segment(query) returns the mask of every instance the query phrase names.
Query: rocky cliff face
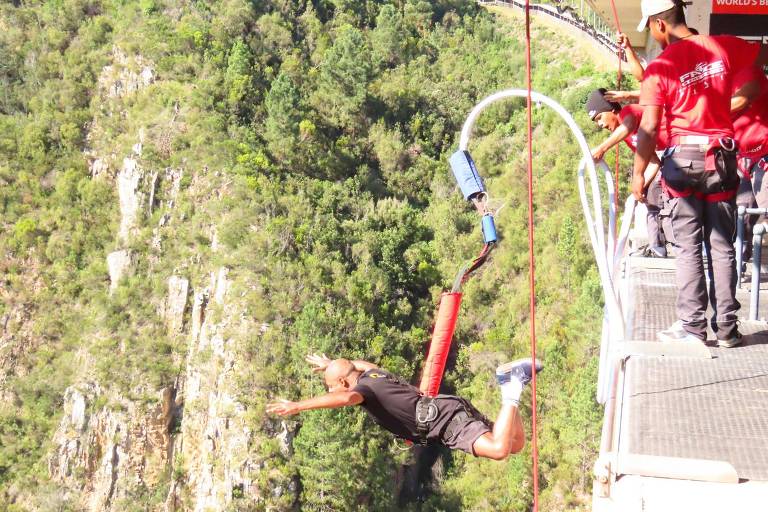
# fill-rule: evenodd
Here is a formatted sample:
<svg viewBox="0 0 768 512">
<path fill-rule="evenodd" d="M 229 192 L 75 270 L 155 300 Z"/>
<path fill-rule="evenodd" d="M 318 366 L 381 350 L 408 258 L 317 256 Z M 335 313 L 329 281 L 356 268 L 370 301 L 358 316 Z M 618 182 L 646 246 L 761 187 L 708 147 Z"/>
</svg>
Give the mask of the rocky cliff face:
<svg viewBox="0 0 768 512">
<path fill-rule="evenodd" d="M 171 501 L 176 507 L 187 501 L 194 511 L 224 510 L 233 497 L 239 495 L 258 496 L 259 490 L 254 484 L 261 468 L 249 453 L 254 437 L 253 429 L 246 420 L 246 409 L 236 398 L 236 376 L 237 354 L 233 349 L 232 334 L 243 328 L 237 308 L 226 302 L 230 285 L 227 268 L 222 268 L 211 274 L 209 286 L 195 294 L 192 312 L 192 326 L 185 375 L 183 380 L 184 418 L 181 424 L 181 432 L 176 442 L 177 457 L 185 476 L 171 490 Z"/>
<path fill-rule="evenodd" d="M 150 488 L 160 485 L 168 479 L 168 467 L 171 456 L 170 427 L 178 410 L 175 404 L 176 392 L 174 388 L 163 389 L 158 394 L 156 403 L 147 406 L 110 393 L 95 382 L 85 382 L 67 389 L 64 399 L 64 415 L 53 438 L 55 448 L 49 460 L 48 469 L 51 477 L 67 490 L 67 498 L 85 510 L 119 510 L 130 497 L 133 490 L 140 487 Z M 112 400 L 108 405 L 103 405 L 105 400 Z"/>
<path fill-rule="evenodd" d="M 224 511 L 234 497 L 246 495 L 257 498 L 261 492 L 256 484 L 262 465 L 251 455 L 255 434 L 246 419 L 246 409 L 236 398 L 235 368 L 237 359 L 230 336 L 242 328 L 239 309 L 227 302 L 228 288 L 227 267 L 211 273 L 209 285 L 194 294 L 190 326 L 185 321 L 189 284 L 186 279 L 176 276 L 170 277 L 166 314 L 167 328 L 174 333 L 185 331 L 190 343 L 184 372 L 173 387 L 161 389 L 148 406 L 129 400 L 94 382 L 84 382 L 67 390 L 64 399 L 64 415 L 52 440 L 55 448 L 48 465 L 50 476 L 66 488 L 70 499 L 88 511 L 121 510 L 136 488 L 167 488 L 164 510 Z M 280 438 L 284 450 L 290 450 L 291 433 L 284 424 L 281 431 L 273 433 Z M 285 486 L 275 492 L 297 492 L 295 487 Z"/>
<path fill-rule="evenodd" d="M 13 294 L 13 289 L 0 279 L 0 299 L 6 307 L 0 315 L 0 401 L 7 403 L 13 402 L 14 398 L 6 386 L 6 381 L 13 377 L 22 377 L 25 371 L 24 365 L 19 364 L 26 354 L 35 350 L 41 339 L 34 332 L 35 307 L 33 303 Z M 44 286 L 41 279 L 33 272 L 28 272 L 23 279 L 23 286 L 32 291 L 38 291 Z M 4 273 L 6 266 L 15 265 L 23 265 L 30 269 L 35 267 L 31 261 L 16 261 L 9 259 L 4 259 L 0 264 L 0 274 Z"/>
<path fill-rule="evenodd" d="M 236 499 L 245 506 L 262 502 L 265 492 L 275 496 L 297 496 L 298 490 L 295 481 L 278 479 L 272 487 L 262 485 L 264 464 L 255 454 L 258 443 L 270 437 L 277 438 L 282 451 L 289 454 L 294 431 L 285 422 L 270 423 L 266 432 L 248 420 L 246 407 L 237 396 L 238 335 L 258 327 L 246 318 L 232 294 L 228 267 L 214 268 L 205 278 L 201 268 L 185 269 L 195 275 L 168 275 L 166 296 L 157 302 L 169 337 L 187 343 L 186 357 L 175 383 L 158 391 L 137 385 L 128 396 L 112 389 L 109 382 L 96 382 L 86 370 L 81 381 L 66 390 L 63 403 L 64 414 L 52 439 L 53 448 L 48 460 L 48 474 L 64 491 L 64 501 L 87 511 L 120 511 L 149 490 L 162 496 L 152 502 L 155 510 L 226 511 Z M 112 171 L 117 157 L 88 153 L 92 179 L 115 180 L 121 220 L 116 237 L 116 249 L 107 256 L 110 292 L 117 290 L 123 278 L 145 270 L 141 257 L 152 258 L 156 265 L 163 257 L 163 231 L 179 219 L 173 212 L 180 195 L 181 169 L 152 170 L 142 163 L 143 131 L 136 134 L 138 140 L 116 173 Z M 106 67 L 98 83 L 107 102 L 124 98 L 154 84 L 156 79 L 151 63 L 138 56 L 129 58 L 117 48 L 113 52 L 115 63 Z M 132 247 L 142 242 L 136 237 L 155 207 L 162 209 L 158 223 L 152 230 L 150 256 L 143 256 Z M 215 226 L 211 226 L 211 251 L 218 247 Z M 96 122 L 89 137 L 95 144 L 100 133 Z"/>
</svg>

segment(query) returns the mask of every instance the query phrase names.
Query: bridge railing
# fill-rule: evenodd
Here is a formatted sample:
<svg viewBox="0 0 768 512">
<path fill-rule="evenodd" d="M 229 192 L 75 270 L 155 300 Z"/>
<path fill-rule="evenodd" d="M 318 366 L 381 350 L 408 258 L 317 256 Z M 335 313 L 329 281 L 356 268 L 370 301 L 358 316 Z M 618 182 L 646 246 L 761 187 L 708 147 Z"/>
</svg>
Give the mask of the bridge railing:
<svg viewBox="0 0 768 512">
<path fill-rule="evenodd" d="M 598 28 L 581 17 L 579 13 L 572 7 L 568 5 L 561 7 L 560 5 L 538 4 L 530 4 L 530 10 L 536 12 L 542 13 L 574 27 L 583 32 L 615 55 L 619 52 L 619 48 L 615 41 L 615 37 L 611 33 L 611 28 L 606 26 Z M 480 0 L 476 3 L 483 5 L 497 5 L 525 9 L 525 2 L 517 0 L 508 0 L 484 1 Z M 595 13 L 594 15 L 595 19 L 601 19 Z"/>
<path fill-rule="evenodd" d="M 604 161 L 598 162 L 597 167 L 602 171 L 606 191 L 605 204 L 603 200 L 603 193 L 599 185 L 599 179 L 590 155 L 584 157 L 580 163 L 578 175 L 579 191 L 588 232 L 598 268 L 605 302 L 597 390 L 597 401 L 604 405 L 611 394 L 614 381 L 617 348 L 626 338 L 626 321 L 617 284 L 623 258 L 625 254 L 636 203 L 633 195 L 627 198 L 618 236 L 615 236 L 617 225 L 617 213 L 615 208 L 613 175 Z"/>
<path fill-rule="evenodd" d="M 749 320 L 758 320 L 759 297 L 759 293 L 761 282 L 762 260 L 762 240 L 767 231 L 765 224 L 759 222 L 753 229 L 752 236 L 752 240 L 746 240 L 746 224 L 748 215 L 768 215 L 768 208 L 747 208 L 743 206 L 739 206 L 737 210 L 736 264 L 738 277 L 737 286 L 741 289 L 743 275 L 746 267 L 743 262 L 744 246 L 747 243 L 752 243 L 752 271 L 750 288 L 750 297 Z"/>
</svg>

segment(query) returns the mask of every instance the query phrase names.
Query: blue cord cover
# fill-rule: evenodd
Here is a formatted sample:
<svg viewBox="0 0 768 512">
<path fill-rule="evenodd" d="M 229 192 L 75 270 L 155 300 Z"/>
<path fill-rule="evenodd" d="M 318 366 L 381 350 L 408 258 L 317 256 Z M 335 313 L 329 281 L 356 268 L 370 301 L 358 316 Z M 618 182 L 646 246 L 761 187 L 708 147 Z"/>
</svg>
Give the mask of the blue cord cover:
<svg viewBox="0 0 768 512">
<path fill-rule="evenodd" d="M 497 241 L 497 236 L 494 218 L 489 212 L 482 217 L 482 230 L 485 244 Z"/>
<path fill-rule="evenodd" d="M 456 180 L 461 189 L 465 199 L 468 200 L 481 193 L 485 192 L 485 187 L 478 173 L 475 165 L 468 151 L 459 150 L 452 155 L 449 160 L 450 165 Z"/>
</svg>

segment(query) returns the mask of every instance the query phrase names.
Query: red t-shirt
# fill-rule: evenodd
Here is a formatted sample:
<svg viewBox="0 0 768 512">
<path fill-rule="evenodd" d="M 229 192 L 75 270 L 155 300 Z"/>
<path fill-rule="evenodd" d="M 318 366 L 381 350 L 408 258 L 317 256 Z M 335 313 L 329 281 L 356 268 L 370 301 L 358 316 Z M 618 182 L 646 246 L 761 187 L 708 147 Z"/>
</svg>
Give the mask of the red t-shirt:
<svg viewBox="0 0 768 512">
<path fill-rule="evenodd" d="M 634 152 L 636 152 L 637 140 L 637 134 L 644 110 L 643 106 L 636 104 L 630 104 L 621 109 L 618 115 L 622 123 L 628 115 L 633 115 L 636 119 L 637 124 L 635 130 L 628 135 L 624 140 L 627 146 Z M 667 145 L 666 134 L 667 136 L 666 120 L 662 116 L 658 130 L 658 135 L 656 145 L 656 151 L 666 149 Z"/>
<path fill-rule="evenodd" d="M 733 120 L 735 136 L 739 146 L 739 157 L 747 157 L 756 160 L 768 153 L 768 79 L 761 69 L 753 66 L 742 71 L 734 76 L 732 88 L 734 93 L 747 82 L 755 80 L 760 84 L 761 92 L 748 108 L 737 115 Z"/>
<path fill-rule="evenodd" d="M 712 137 L 734 136 L 730 113 L 731 82 L 734 75 L 745 68 L 753 65 L 760 47 L 758 43 L 750 43 L 734 36 L 702 36 L 696 35 L 672 43 L 655 59 L 648 66 L 644 74 L 641 87 L 640 106 L 663 106 L 668 128 L 668 139 L 673 145 L 679 135 L 706 135 Z"/>
</svg>

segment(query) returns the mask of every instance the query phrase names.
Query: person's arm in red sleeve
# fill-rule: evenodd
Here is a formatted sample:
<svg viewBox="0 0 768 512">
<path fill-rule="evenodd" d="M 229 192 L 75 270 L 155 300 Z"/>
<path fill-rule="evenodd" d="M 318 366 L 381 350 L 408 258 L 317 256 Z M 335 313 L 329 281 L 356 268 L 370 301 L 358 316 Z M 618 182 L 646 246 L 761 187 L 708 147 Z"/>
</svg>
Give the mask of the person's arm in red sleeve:
<svg viewBox="0 0 768 512">
<path fill-rule="evenodd" d="M 731 105 L 730 112 L 733 114 L 744 110 L 751 105 L 752 101 L 758 97 L 761 93 L 761 89 L 760 84 L 756 79 L 745 83 L 737 90 L 731 98 Z"/>
<path fill-rule="evenodd" d="M 608 138 L 595 148 L 592 151 L 593 160 L 597 161 L 600 160 L 608 150 L 625 139 L 636 130 L 638 124 L 637 119 L 634 115 L 630 114 L 625 116 L 621 123 L 611 134 Z"/>
<path fill-rule="evenodd" d="M 638 202 L 645 202 L 645 170 L 655 155 L 655 150 L 662 113 L 666 98 L 666 83 L 663 77 L 671 72 L 657 59 L 649 65 L 644 74 L 641 86 L 640 105 L 644 107 L 642 118 L 638 129 L 637 144 L 634 161 L 632 181 L 632 192 Z"/>
<path fill-rule="evenodd" d="M 731 101 L 731 113 L 736 114 L 748 108 L 752 103 L 756 99 L 763 94 L 768 94 L 768 80 L 763 73 L 762 69 L 757 67 L 750 67 L 736 74 L 733 79 L 733 86 L 734 92 Z"/>
<path fill-rule="evenodd" d="M 646 202 L 645 193 L 645 178 L 644 174 L 647 167 L 655 156 L 655 150 L 658 133 L 658 128 L 662 113 L 662 106 L 645 106 L 644 111 L 638 132 L 637 149 L 635 154 L 632 184 L 632 192 L 638 202 Z"/>
<path fill-rule="evenodd" d="M 727 54 L 731 73 L 737 73 L 742 70 L 753 66 L 762 67 L 768 64 L 768 45 L 757 42 L 749 42 L 736 36 L 722 35 L 723 36 L 712 36 L 724 50 Z"/>
</svg>

